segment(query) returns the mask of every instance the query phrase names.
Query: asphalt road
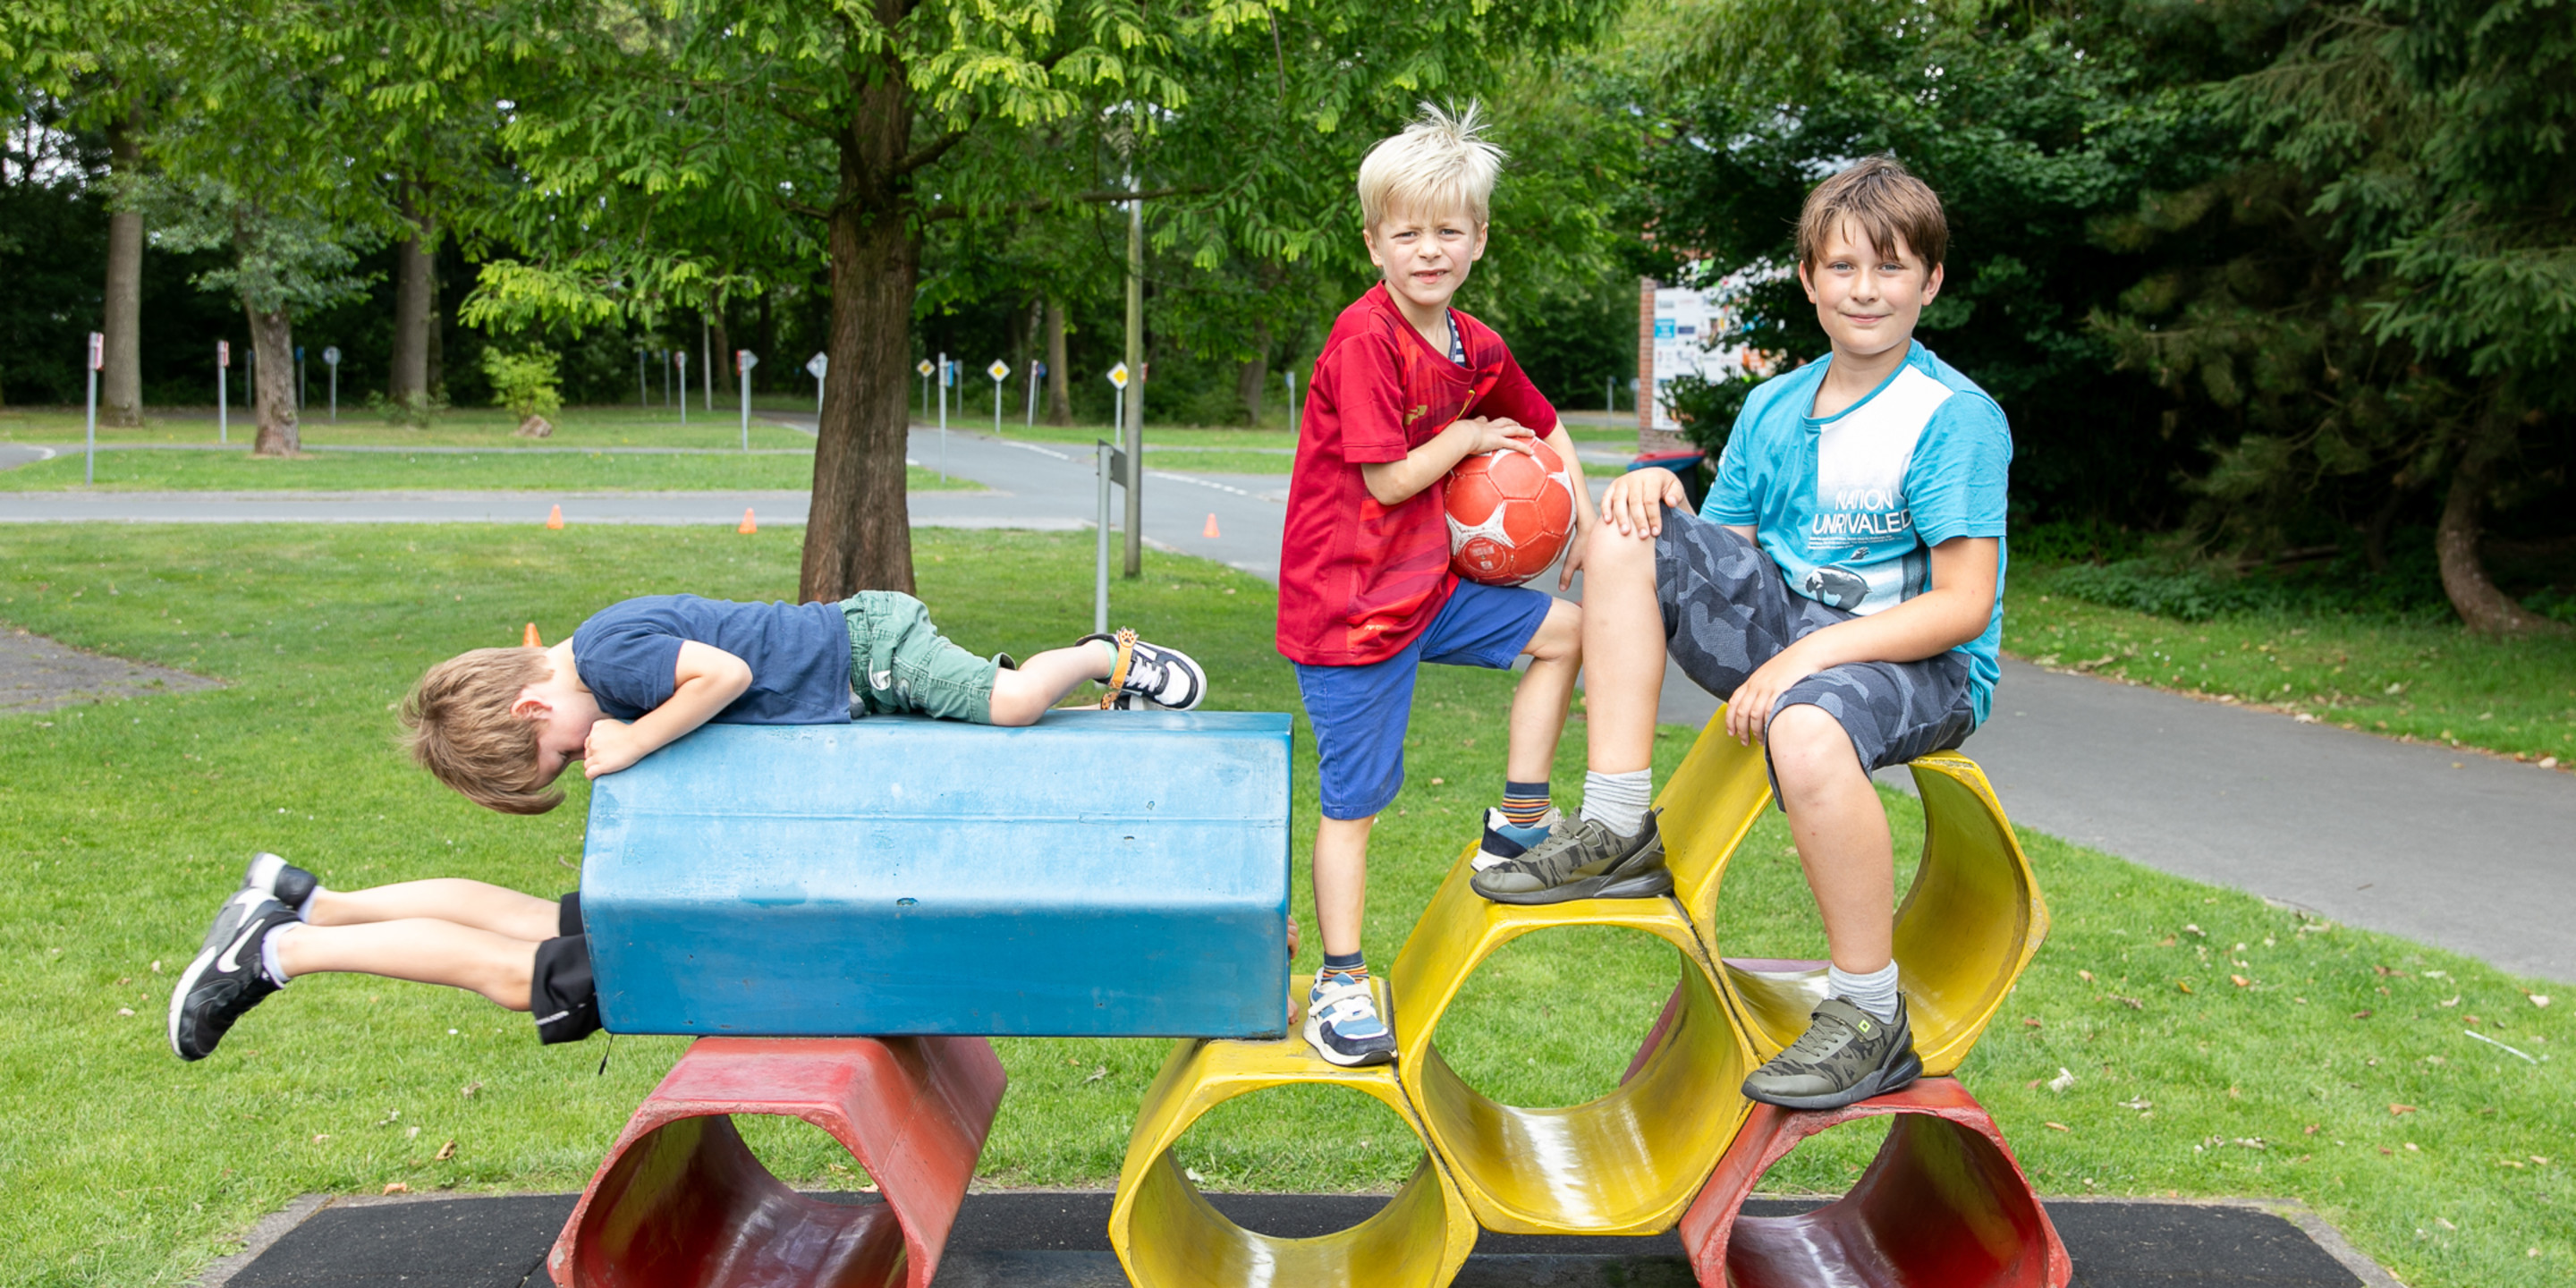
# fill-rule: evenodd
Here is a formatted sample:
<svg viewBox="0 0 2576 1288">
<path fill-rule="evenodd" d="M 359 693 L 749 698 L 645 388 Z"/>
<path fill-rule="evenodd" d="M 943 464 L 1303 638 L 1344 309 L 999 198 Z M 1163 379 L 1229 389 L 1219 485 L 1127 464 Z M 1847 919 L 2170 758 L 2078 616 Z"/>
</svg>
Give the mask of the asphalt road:
<svg viewBox="0 0 2576 1288">
<path fill-rule="evenodd" d="M 2167 871 L 2240 889 L 2360 926 L 2406 935 L 2544 979 L 2576 980 L 2576 776 L 2460 751 L 2410 744 L 2007 661 L 1994 716 L 1963 749 L 1984 765 L 2016 821 Z M 568 523 L 735 523 L 747 506 L 765 523 L 802 523 L 803 492 L 635 494 L 0 493 L 0 521 L 163 521 L 542 522 L 547 505 L 562 503 Z M 990 492 L 913 494 L 912 521 L 923 526 L 1082 528 L 1092 522 L 1097 490 L 1089 454 L 1076 447 L 997 440 L 976 433 L 914 430 L 911 459 L 990 485 Z M 1144 536 L 1157 547 L 1210 558 L 1275 581 L 1287 478 L 1146 470 Z M 1675 674 L 1666 681 L 1662 719 L 1697 728 L 1718 702 Z"/>
</svg>

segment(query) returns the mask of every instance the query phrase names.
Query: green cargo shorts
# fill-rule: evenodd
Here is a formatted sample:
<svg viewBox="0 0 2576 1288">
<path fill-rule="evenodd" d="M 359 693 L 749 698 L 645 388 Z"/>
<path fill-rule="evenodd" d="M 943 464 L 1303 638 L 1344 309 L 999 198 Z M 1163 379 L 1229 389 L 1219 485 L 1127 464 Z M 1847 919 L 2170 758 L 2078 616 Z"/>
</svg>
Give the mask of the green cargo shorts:
<svg viewBox="0 0 2576 1288">
<path fill-rule="evenodd" d="M 851 644 L 850 686 L 858 696 L 858 714 L 912 713 L 991 724 L 991 699 L 999 666 L 996 660 L 976 657 L 940 634 L 919 599 L 897 592 L 863 591 L 841 602 Z"/>
</svg>

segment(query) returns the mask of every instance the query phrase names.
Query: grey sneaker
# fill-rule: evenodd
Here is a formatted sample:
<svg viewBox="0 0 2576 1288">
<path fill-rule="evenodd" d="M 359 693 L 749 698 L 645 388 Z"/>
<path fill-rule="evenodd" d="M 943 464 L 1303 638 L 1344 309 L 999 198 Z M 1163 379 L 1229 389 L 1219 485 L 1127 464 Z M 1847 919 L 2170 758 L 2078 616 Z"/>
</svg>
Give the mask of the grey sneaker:
<svg viewBox="0 0 2576 1288">
<path fill-rule="evenodd" d="M 230 939 L 240 928 L 250 909 L 257 905 L 257 900 L 242 900 L 239 895 L 255 892 L 267 898 L 274 899 L 290 909 L 300 909 L 319 883 L 313 874 L 271 853 L 259 851 L 250 861 L 233 900 L 228 901 L 208 930 L 201 945 L 201 954 Z"/>
<path fill-rule="evenodd" d="M 1828 998 L 1813 1010 L 1810 1029 L 1782 1053 L 1749 1075 L 1741 1087 L 1744 1095 L 1754 1100 L 1791 1109 L 1812 1110 L 1834 1109 L 1904 1088 L 1922 1075 L 1922 1064 L 1914 1051 L 1905 1005 L 1900 995 L 1896 1019 L 1885 1023 L 1843 998 Z"/>
<path fill-rule="evenodd" d="M 1657 810 L 1649 813 L 1637 834 L 1622 836 L 1592 818 L 1559 822 L 1547 837 L 1519 857 L 1477 873 L 1471 880 L 1471 889 L 1491 901 L 1509 904 L 1550 904 L 1590 898 L 1648 898 L 1670 893 L 1674 884 L 1665 866 Z"/>
</svg>

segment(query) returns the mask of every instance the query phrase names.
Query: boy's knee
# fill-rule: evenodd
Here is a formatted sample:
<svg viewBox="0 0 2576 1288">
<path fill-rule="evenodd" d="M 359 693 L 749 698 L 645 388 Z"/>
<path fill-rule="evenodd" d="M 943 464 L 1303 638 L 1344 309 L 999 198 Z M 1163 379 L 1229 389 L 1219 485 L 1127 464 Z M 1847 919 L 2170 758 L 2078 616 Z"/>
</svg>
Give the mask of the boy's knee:
<svg viewBox="0 0 2576 1288">
<path fill-rule="evenodd" d="M 1812 703 L 1800 703 L 1780 709 L 1770 720 L 1765 734 L 1772 768 L 1784 793 L 1853 773 L 1859 766 L 1858 754 L 1847 731 L 1830 713 Z"/>
<path fill-rule="evenodd" d="M 1607 571 L 1621 573 L 1640 568 L 1651 574 L 1658 540 L 1650 536 L 1621 532 L 1614 525 L 1604 522 L 1595 524 L 1586 539 L 1584 573 L 1589 580 Z"/>
<path fill-rule="evenodd" d="M 1569 600 L 1558 599 L 1553 601 L 1537 632 L 1532 637 L 1524 651 L 1537 661 L 1556 661 L 1579 657 L 1581 648 L 1582 610 L 1579 604 Z"/>
</svg>

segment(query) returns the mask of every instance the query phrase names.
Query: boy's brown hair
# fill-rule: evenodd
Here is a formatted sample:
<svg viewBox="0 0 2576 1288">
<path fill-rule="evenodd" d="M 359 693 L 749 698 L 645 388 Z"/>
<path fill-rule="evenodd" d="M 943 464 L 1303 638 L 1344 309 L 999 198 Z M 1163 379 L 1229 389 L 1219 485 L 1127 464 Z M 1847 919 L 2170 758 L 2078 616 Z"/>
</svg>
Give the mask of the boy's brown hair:
<svg viewBox="0 0 2576 1288">
<path fill-rule="evenodd" d="M 530 815 L 551 811 L 564 798 L 540 776 L 536 726 L 510 710 L 526 686 L 547 680 L 554 667 L 543 648 L 517 647 L 476 649 L 432 666 L 406 698 L 400 711 L 408 751 L 436 777 L 475 802 L 501 812 Z"/>
<path fill-rule="evenodd" d="M 1940 200 L 1934 191 L 1892 156 L 1882 155 L 1866 159 L 1816 185 L 1807 198 L 1797 227 L 1796 250 L 1801 267 L 1813 268 L 1828 242 L 1846 220 L 1854 224 L 1880 254 L 1892 253 L 1900 243 L 1922 259 L 1927 270 L 1943 263 L 1947 247 L 1947 223 Z"/>
</svg>

